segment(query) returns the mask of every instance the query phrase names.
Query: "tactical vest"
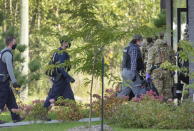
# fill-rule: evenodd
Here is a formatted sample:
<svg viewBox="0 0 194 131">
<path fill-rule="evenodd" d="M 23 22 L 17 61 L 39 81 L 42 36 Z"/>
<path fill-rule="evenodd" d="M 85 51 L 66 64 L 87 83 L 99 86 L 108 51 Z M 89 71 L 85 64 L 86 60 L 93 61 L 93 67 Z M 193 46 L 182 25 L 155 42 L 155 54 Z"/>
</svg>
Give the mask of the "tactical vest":
<svg viewBox="0 0 194 131">
<path fill-rule="evenodd" d="M 125 47 L 123 51 L 123 55 L 122 68 L 125 68 L 130 69 L 131 67 L 131 59 L 129 53 L 128 53 L 131 46 L 127 46 L 129 47 Z M 138 50 L 137 63 L 137 69 L 136 67 L 137 71 L 139 71 L 144 69 L 144 64 L 142 58 L 140 49 Z"/>
<path fill-rule="evenodd" d="M 70 58 L 68 54 L 69 53 L 63 52 L 64 53 L 59 53 L 55 52 L 52 57 L 49 63 L 49 65 L 53 65 L 57 66 L 55 65 L 64 63 L 65 60 L 69 60 Z M 61 75 L 59 72 L 58 68 L 54 67 L 56 68 L 51 69 L 53 70 L 48 70 L 45 72 L 47 76 L 48 75 L 50 77 L 54 77 L 52 78 L 59 76 L 59 73 Z M 64 70 L 68 72 L 70 70 L 70 66 L 66 66 L 62 68 L 66 69 Z M 59 51 L 63 49 L 59 48 L 58 51 L 59 49 Z"/>
<path fill-rule="evenodd" d="M 125 47 L 123 51 L 123 55 L 122 68 L 125 68 L 130 69 L 131 68 L 130 61 L 131 61 L 130 57 L 128 53 L 128 51 L 130 47 L 130 46 L 126 47 Z"/>
<path fill-rule="evenodd" d="M 156 54 L 154 64 L 161 64 L 165 62 L 165 61 L 169 61 L 170 57 L 169 59 L 170 55 L 169 49 L 168 45 L 161 45 L 163 46 L 158 46 L 156 50 L 157 51 Z"/>
<path fill-rule="evenodd" d="M 12 56 L 12 58 L 13 58 L 13 54 L 12 53 L 9 49 L 4 49 L 6 50 L 2 50 L 0 53 L 0 74 L 3 74 L 7 75 L 8 73 L 7 67 L 5 62 L 4 64 L 3 60 L 2 62 L 2 57 L 5 52 L 9 52 Z M 12 60 L 13 60 L 13 59 L 12 59 Z"/>
</svg>

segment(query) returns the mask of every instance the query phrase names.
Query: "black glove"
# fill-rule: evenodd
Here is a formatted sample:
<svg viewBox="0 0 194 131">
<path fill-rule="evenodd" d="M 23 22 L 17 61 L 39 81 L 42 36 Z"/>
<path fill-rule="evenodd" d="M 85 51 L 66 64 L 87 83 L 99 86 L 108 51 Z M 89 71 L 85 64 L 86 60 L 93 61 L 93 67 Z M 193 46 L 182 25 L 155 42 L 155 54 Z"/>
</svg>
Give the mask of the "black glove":
<svg viewBox="0 0 194 131">
<path fill-rule="evenodd" d="M 22 87 L 17 83 L 13 83 L 13 86 L 15 89 L 20 88 Z"/>
<path fill-rule="evenodd" d="M 69 80 L 72 84 L 73 83 L 75 82 L 75 79 L 72 77 L 70 77 Z"/>
</svg>

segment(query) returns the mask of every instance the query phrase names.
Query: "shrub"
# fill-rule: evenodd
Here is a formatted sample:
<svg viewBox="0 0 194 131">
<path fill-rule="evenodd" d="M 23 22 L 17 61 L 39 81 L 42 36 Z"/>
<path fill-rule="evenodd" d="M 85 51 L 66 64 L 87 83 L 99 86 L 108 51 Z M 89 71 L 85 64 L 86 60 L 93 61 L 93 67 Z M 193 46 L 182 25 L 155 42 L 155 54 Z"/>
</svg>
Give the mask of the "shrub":
<svg viewBox="0 0 194 131">
<path fill-rule="evenodd" d="M 20 103 L 20 109 L 21 109 L 19 113 L 20 115 L 24 117 L 28 120 L 43 120 L 47 118 L 48 112 L 47 108 L 44 108 L 43 103 L 45 102 L 42 100 L 34 100 L 31 105 L 25 105 Z"/>
<path fill-rule="evenodd" d="M 89 116 L 90 110 L 86 105 L 81 108 L 81 113 L 83 117 L 84 118 L 88 118 Z M 97 115 L 93 114 L 92 113 L 92 117 L 99 117 Z"/>
<path fill-rule="evenodd" d="M 82 109 L 83 108 L 81 104 L 75 102 L 74 100 L 64 99 L 61 97 L 56 101 L 56 104 L 57 108 L 56 106 L 55 111 L 57 115 L 57 119 L 60 120 L 66 121 L 70 121 L 81 120 L 79 119 L 83 118 Z"/>
<path fill-rule="evenodd" d="M 127 103 L 120 105 L 114 113 L 109 117 L 106 119 L 112 124 L 113 124 L 126 128 L 155 128 L 168 129 L 172 128 L 173 129 L 177 129 L 194 128 L 194 104 L 190 102 L 186 102 L 181 105 L 182 106 L 176 107 L 171 103 L 166 103 L 162 102 L 162 97 L 153 95 L 153 92 L 147 92 L 147 94 L 138 99 L 134 99 L 131 101 Z"/>
<path fill-rule="evenodd" d="M 104 114 L 105 118 L 107 118 L 111 116 L 112 116 L 112 115 L 117 109 L 117 108 L 125 102 L 128 101 L 128 97 L 124 98 L 117 98 L 115 94 L 116 94 L 116 91 L 115 91 L 111 89 L 107 89 L 105 92 L 104 101 Z M 101 96 L 97 95 L 99 94 L 94 94 L 93 96 L 95 99 L 92 104 L 93 111 L 93 115 L 98 116 L 100 115 L 101 107 Z"/>
<path fill-rule="evenodd" d="M 188 128 L 193 129 L 194 127 L 194 103 L 190 101 L 185 101 L 183 104 L 176 108 L 171 112 L 171 122 L 167 123 L 164 125 L 162 125 L 162 123 L 156 127 L 158 127 L 158 128 L 163 126 L 164 128 L 170 128 L 183 129 Z"/>
<path fill-rule="evenodd" d="M 28 120 L 43 120 L 48 118 L 48 116 L 49 114 L 49 118 L 60 120 L 67 121 L 71 121 L 80 120 L 81 118 L 88 117 L 89 111 L 89 109 L 88 109 L 81 104 L 80 103 L 76 103 L 75 101 L 67 99 L 63 99 L 63 97 L 59 97 L 57 101 L 55 103 L 55 107 L 50 110 L 49 113 L 48 113 L 48 109 L 43 106 L 44 101 L 40 100 L 36 100 L 31 103 L 33 104 L 27 105 L 20 102 L 19 105 L 20 110 L 16 109 L 14 111 L 15 113 L 19 113 L 22 117 L 24 117 Z"/>
</svg>

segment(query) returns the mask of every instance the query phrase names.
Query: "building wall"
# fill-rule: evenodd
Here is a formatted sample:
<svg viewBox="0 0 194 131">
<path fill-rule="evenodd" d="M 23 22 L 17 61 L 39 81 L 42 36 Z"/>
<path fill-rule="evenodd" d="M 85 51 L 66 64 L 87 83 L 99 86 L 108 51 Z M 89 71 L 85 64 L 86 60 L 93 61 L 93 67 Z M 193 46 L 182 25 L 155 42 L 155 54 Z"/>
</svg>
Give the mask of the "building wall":
<svg viewBox="0 0 194 131">
<path fill-rule="evenodd" d="M 194 0 L 188 0 L 188 6 L 189 20 L 189 40 L 192 42 L 194 42 Z M 189 64 L 190 72 L 194 72 L 194 62 L 190 62 Z M 194 91 L 192 88 L 190 91 L 190 96 L 193 96 L 194 92 Z M 194 81 L 194 79 L 191 79 L 190 77 L 190 83 L 193 83 Z M 194 48 L 194 43 L 193 46 Z"/>
<path fill-rule="evenodd" d="M 166 30 L 167 36 L 166 34 L 167 38 L 167 41 L 170 46 L 171 46 L 171 0 L 166 0 L 165 4 L 166 4 L 165 8 L 166 6 L 166 18 L 167 32 Z"/>
<path fill-rule="evenodd" d="M 160 0 L 160 7 L 161 7 L 161 9 L 165 9 L 166 8 L 166 2 L 167 0 Z M 168 0 L 168 1 L 170 1 Z"/>
<path fill-rule="evenodd" d="M 189 10 L 188 8 L 189 16 L 189 33 L 190 41 L 194 42 L 194 0 L 189 0 L 188 2 L 188 6 Z"/>
</svg>

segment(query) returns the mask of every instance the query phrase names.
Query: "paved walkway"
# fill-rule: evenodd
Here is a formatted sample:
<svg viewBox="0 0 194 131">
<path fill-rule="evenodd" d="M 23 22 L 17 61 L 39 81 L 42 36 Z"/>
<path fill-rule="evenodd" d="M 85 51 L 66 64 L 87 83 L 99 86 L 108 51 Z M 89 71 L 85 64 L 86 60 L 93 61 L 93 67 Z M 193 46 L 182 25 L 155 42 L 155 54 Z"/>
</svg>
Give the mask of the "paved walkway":
<svg viewBox="0 0 194 131">
<path fill-rule="evenodd" d="M 9 127 L 21 126 L 35 124 L 46 124 L 57 123 L 61 123 L 62 121 L 57 120 L 54 120 L 50 121 L 29 121 L 19 122 L 15 123 L 11 122 L 3 124 L 0 124 L 0 128 Z M 85 118 L 78 121 L 79 122 L 89 122 L 89 118 Z M 92 118 L 92 122 L 100 121 L 100 118 Z"/>
<path fill-rule="evenodd" d="M 63 121 L 53 120 L 51 121 L 27 121 L 14 123 L 12 122 L 1 124 L 0 123 L 0 128 L 3 127 L 10 127 L 21 126 L 33 124 L 41 124 L 39 123 L 43 124 L 41 123 L 46 124 L 55 123 L 59 123 Z"/>
<path fill-rule="evenodd" d="M 88 118 L 84 118 L 80 120 L 78 121 L 80 122 L 89 122 L 90 119 Z M 102 120 L 99 118 L 91 118 L 92 123 L 93 122 L 96 122 Z"/>
</svg>

